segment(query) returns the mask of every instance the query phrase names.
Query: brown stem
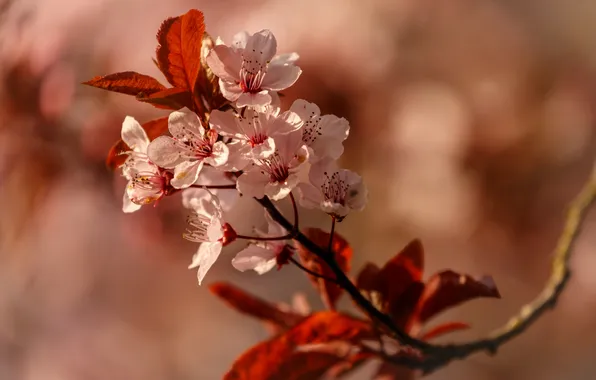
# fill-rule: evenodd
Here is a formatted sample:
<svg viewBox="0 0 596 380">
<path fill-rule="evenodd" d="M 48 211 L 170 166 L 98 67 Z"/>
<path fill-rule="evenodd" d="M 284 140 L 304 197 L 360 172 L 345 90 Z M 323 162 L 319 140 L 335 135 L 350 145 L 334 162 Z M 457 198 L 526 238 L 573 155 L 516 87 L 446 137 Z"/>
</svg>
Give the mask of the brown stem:
<svg viewBox="0 0 596 380">
<path fill-rule="evenodd" d="M 236 184 L 229 184 L 227 185 L 191 185 L 190 187 L 194 188 L 213 189 L 236 189 Z"/>
<path fill-rule="evenodd" d="M 332 282 L 337 284 L 337 280 L 334 278 L 329 277 L 309 269 L 302 265 L 302 264 L 292 257 L 290 257 L 289 260 L 290 261 L 299 268 L 305 272 L 315 277 L 321 278 L 327 281 Z"/>
</svg>

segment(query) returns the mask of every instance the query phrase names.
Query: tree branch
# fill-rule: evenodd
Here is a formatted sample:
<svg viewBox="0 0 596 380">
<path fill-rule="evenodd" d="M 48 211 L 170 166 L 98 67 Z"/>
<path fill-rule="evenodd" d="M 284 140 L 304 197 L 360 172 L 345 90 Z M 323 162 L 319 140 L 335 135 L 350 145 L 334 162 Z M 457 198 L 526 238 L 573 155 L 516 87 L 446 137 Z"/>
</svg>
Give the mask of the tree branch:
<svg viewBox="0 0 596 380">
<path fill-rule="evenodd" d="M 339 266 L 332 255 L 327 255 L 325 248 L 321 248 L 300 232 L 296 232 L 294 239 L 325 262 L 335 274 L 337 282 L 368 315 L 374 321 L 378 322 L 385 327 L 398 342 L 421 351 L 422 355 L 418 357 L 401 355 L 388 358 L 392 363 L 414 369 L 421 369 L 425 373 L 429 373 L 443 366 L 456 359 L 463 359 L 476 352 L 485 350 L 492 354 L 503 344 L 522 333 L 546 311 L 553 308 L 571 276 L 569 265 L 573 247 L 586 215 L 596 196 L 596 178 L 591 177 L 570 205 L 564 228 L 554 252 L 550 277 L 542 292 L 531 302 L 524 306 L 517 315 L 513 317 L 502 327 L 493 332 L 486 338 L 465 343 L 455 344 L 433 345 L 410 336 L 395 325 L 390 317 L 377 309 L 364 297 Z M 256 199 L 269 213 L 272 217 L 286 229 L 291 231 L 292 225 L 277 209 L 269 198 Z"/>
</svg>

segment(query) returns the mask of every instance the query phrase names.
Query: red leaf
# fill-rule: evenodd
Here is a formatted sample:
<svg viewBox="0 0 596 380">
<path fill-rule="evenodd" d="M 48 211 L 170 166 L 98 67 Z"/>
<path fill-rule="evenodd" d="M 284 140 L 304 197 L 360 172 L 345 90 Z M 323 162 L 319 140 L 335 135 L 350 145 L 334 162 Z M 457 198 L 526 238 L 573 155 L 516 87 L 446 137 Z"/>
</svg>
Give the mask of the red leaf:
<svg viewBox="0 0 596 380">
<path fill-rule="evenodd" d="M 228 305 L 242 313 L 247 314 L 264 321 L 270 322 L 285 329 L 289 329 L 301 321 L 305 317 L 296 313 L 281 310 L 276 306 L 268 302 L 258 298 L 245 292 L 239 288 L 227 283 L 216 283 L 209 286 L 210 291 L 225 301 Z"/>
<path fill-rule="evenodd" d="M 423 340 L 429 340 L 448 333 L 460 330 L 468 329 L 470 327 L 467 323 L 459 322 L 448 322 L 439 325 L 431 329 L 423 334 L 421 338 Z"/>
<path fill-rule="evenodd" d="M 478 280 L 468 275 L 464 275 L 448 270 L 436 274 L 428 280 L 424 291 L 417 306 L 417 310 L 414 316 L 413 323 L 423 323 L 440 312 L 464 302 L 475 298 L 484 297 L 500 298 L 499 292 L 492 278 L 488 276 Z"/>
<path fill-rule="evenodd" d="M 361 270 L 357 280 L 357 286 L 368 293 L 377 292 L 379 298 L 376 302 L 382 311 L 390 314 L 399 326 L 404 327 L 411 314 L 415 308 L 424 287 L 421 281 L 424 263 L 424 252 L 420 240 L 415 239 L 406 246 L 380 269 L 376 265 L 369 263 Z"/>
<path fill-rule="evenodd" d="M 173 110 L 178 110 L 184 107 L 191 109 L 193 109 L 193 105 L 192 94 L 188 90 L 179 88 L 172 88 L 157 92 L 145 97 L 137 97 L 137 100 L 151 104 L 157 108 Z"/>
<path fill-rule="evenodd" d="M 287 369 L 286 364 L 296 353 L 296 349 L 299 345 L 325 343 L 339 340 L 350 341 L 357 339 L 364 334 L 370 334 L 370 324 L 332 311 L 327 312 L 320 312 L 312 315 L 285 333 L 258 344 L 247 351 L 237 359 L 228 373 L 224 376 L 224 380 L 249 380 L 257 379 L 261 380 L 282 379 L 289 379 L 285 376 Z M 303 375 L 308 370 L 314 370 L 318 368 L 303 368 L 307 366 L 303 363 L 299 375 Z M 312 366 L 314 361 L 318 364 L 327 361 L 319 357 L 311 361 Z M 300 358 L 307 361 L 312 360 L 307 358 Z M 293 369 L 298 370 L 294 366 L 290 365 Z"/>
<path fill-rule="evenodd" d="M 334 283 L 315 276 L 309 275 L 311 281 L 320 294 L 324 302 L 329 309 L 334 310 L 337 301 L 343 292 L 343 289 L 338 286 Z M 347 241 L 337 233 L 335 233 L 333 239 L 332 249 L 335 259 L 344 272 L 349 272 L 351 268 L 352 249 Z M 298 246 L 301 260 L 308 269 L 328 277 L 334 278 L 334 273 L 313 254 L 302 246 Z M 307 228 L 304 232 L 307 237 L 320 247 L 326 250 L 329 244 L 330 234 L 318 228 Z"/>
<path fill-rule="evenodd" d="M 130 149 L 121 139 L 114 144 L 110 150 L 106 159 L 106 164 L 109 168 L 114 169 L 122 165 L 128 156 L 120 154 L 123 152 L 129 151 Z M 147 134 L 149 139 L 152 140 L 168 131 L 168 117 L 163 117 L 148 122 L 142 125 L 143 128 Z"/>
<path fill-rule="evenodd" d="M 191 10 L 184 15 L 177 17 L 168 19 L 163 22 L 157 34 L 157 38 L 159 45 L 156 51 L 158 66 L 167 79 L 169 83 L 176 87 L 185 89 L 191 92 L 193 91 L 201 68 L 201 49 L 203 36 L 205 31 L 204 19 L 203 12 L 196 10 Z"/>
<path fill-rule="evenodd" d="M 166 87 L 161 84 L 155 79 L 149 76 L 130 71 L 103 76 L 99 76 L 83 83 L 87 85 L 115 92 L 137 96 L 147 96 L 166 89 Z"/>
</svg>

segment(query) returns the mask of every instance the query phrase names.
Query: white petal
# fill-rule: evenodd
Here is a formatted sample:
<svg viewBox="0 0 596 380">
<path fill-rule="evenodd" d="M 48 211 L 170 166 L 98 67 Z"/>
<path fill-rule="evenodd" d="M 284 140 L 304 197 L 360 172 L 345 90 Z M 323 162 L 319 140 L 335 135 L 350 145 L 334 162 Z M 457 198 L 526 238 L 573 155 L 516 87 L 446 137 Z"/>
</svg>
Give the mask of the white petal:
<svg viewBox="0 0 596 380">
<path fill-rule="evenodd" d="M 219 256 L 221 252 L 223 246 L 221 242 L 210 242 L 206 243 L 202 243 L 199 247 L 197 253 L 193 256 L 193 260 L 188 269 L 199 267 L 197 275 L 199 284 L 200 286 L 206 274 L 215 262 Z"/>
<path fill-rule="evenodd" d="M 265 215 L 265 218 L 267 222 L 267 233 L 266 235 L 271 237 L 276 236 L 282 236 L 286 234 L 288 234 L 287 233 L 286 229 L 282 227 L 279 223 L 273 220 L 273 219 L 267 210 L 264 211 Z"/>
<path fill-rule="evenodd" d="M 267 89 L 274 91 L 280 91 L 288 88 L 296 82 L 303 71 L 298 66 L 290 65 L 270 65 L 261 87 Z"/>
<path fill-rule="evenodd" d="M 295 130 L 295 131 L 283 134 L 275 135 L 274 138 L 276 147 L 281 157 L 287 162 L 291 161 L 297 152 L 300 147 L 303 146 L 302 137 L 302 130 Z"/>
<path fill-rule="evenodd" d="M 211 166 L 204 166 L 195 185 L 233 185 L 235 182 L 230 179 L 224 172 Z M 223 189 L 221 190 L 213 189 L 208 190 L 219 199 L 219 202 L 223 211 L 230 211 L 235 206 L 239 196 L 237 189 Z M 185 193 L 200 189 L 187 189 L 182 194 L 182 201 L 184 206 L 188 208 L 187 203 L 185 203 Z"/>
<path fill-rule="evenodd" d="M 265 106 L 271 103 L 272 99 L 268 91 L 265 90 L 258 93 L 241 93 L 236 101 L 236 106 L 240 108 L 248 106 L 254 107 L 261 106 Z"/>
<path fill-rule="evenodd" d="M 183 207 L 191 209 L 197 213 L 211 219 L 214 218 L 221 219 L 223 213 L 222 212 L 219 200 L 215 194 L 209 190 L 200 188 L 194 188 L 190 189 L 186 189 L 182 194 Z"/>
<path fill-rule="evenodd" d="M 346 140 L 349 134 L 349 124 L 347 120 L 343 118 L 339 118 L 334 115 L 324 115 L 319 121 L 318 126 L 322 134 L 313 142 L 310 145 L 314 152 L 315 158 L 319 159 L 327 156 L 337 160 L 344 152 L 343 141 Z"/>
<path fill-rule="evenodd" d="M 253 158 L 258 159 L 264 159 L 270 157 L 274 153 L 275 149 L 275 143 L 274 138 L 268 137 L 263 143 L 256 145 L 252 148 L 252 154 Z"/>
<path fill-rule="evenodd" d="M 290 111 L 286 111 L 280 115 L 273 121 L 271 129 L 271 134 L 276 133 L 284 134 L 295 131 L 299 129 L 303 126 L 303 121 L 297 113 Z"/>
<path fill-rule="evenodd" d="M 173 138 L 166 136 L 160 136 L 150 143 L 147 150 L 148 156 L 152 162 L 161 167 L 170 169 L 175 167 L 186 160 L 181 156 L 182 150 Z"/>
<path fill-rule="evenodd" d="M 205 162 L 214 167 L 218 167 L 224 165 L 228 161 L 229 153 L 229 149 L 227 145 L 221 141 L 217 141 L 213 146 L 211 155 L 205 159 Z"/>
<path fill-rule="evenodd" d="M 203 166 L 203 160 L 199 161 L 186 161 L 181 163 L 175 167 L 174 173 L 174 177 L 170 182 L 173 187 L 177 189 L 183 189 L 188 187 L 192 185 L 196 181 Z"/>
<path fill-rule="evenodd" d="M 196 114 L 185 107 L 184 109 L 172 112 L 169 116 L 168 121 L 168 128 L 173 137 L 178 139 L 189 138 L 194 134 L 201 136 L 204 134 L 204 129 L 201 124 L 200 120 Z"/>
<path fill-rule="evenodd" d="M 346 181 L 349 185 L 346 196 L 346 205 L 352 209 L 357 211 L 361 211 L 365 206 L 367 202 L 368 198 L 368 192 L 366 187 L 361 177 L 357 174 L 348 170 L 345 170 Z"/>
<path fill-rule="evenodd" d="M 133 151 L 137 152 L 146 153 L 149 144 L 149 140 L 147 135 L 145 131 L 139 123 L 132 117 L 126 116 L 122 125 L 121 135 L 122 139 Z"/>
<path fill-rule="evenodd" d="M 228 136 L 233 137 L 238 139 L 245 138 L 245 133 L 240 127 L 238 122 L 238 118 L 231 112 L 224 112 L 217 110 L 213 110 L 211 114 L 209 123 L 213 129 L 223 136 Z"/>
<path fill-rule="evenodd" d="M 226 163 L 218 168 L 219 170 L 224 171 L 236 171 L 243 170 L 251 161 L 251 147 L 249 143 L 245 140 L 237 140 L 227 144 L 229 154 L 228 159 Z"/>
<path fill-rule="evenodd" d="M 308 120 L 312 118 L 320 116 L 320 110 L 318 106 L 314 103 L 309 102 L 303 99 L 296 99 L 290 108 L 290 110 L 298 114 L 302 120 Z"/>
<path fill-rule="evenodd" d="M 347 206 L 332 202 L 333 201 L 325 201 L 321 203 L 321 210 L 326 213 L 328 214 L 337 216 L 342 218 L 348 215 L 350 208 Z"/>
<path fill-rule="evenodd" d="M 323 196 L 320 188 L 315 187 L 311 184 L 303 183 L 296 185 L 300 195 L 299 203 L 303 207 L 312 209 L 319 208 L 323 200 Z"/>
<path fill-rule="evenodd" d="M 233 102 L 237 100 L 238 98 L 243 92 L 239 84 L 235 82 L 230 82 L 220 79 L 219 82 L 220 90 L 223 96 L 228 100 Z"/>
<path fill-rule="evenodd" d="M 214 74 L 219 78 L 225 81 L 232 82 L 238 82 L 240 79 L 239 75 L 242 61 L 241 55 L 229 47 L 224 45 L 215 45 L 208 54 L 206 58 L 206 62 Z"/>
<path fill-rule="evenodd" d="M 268 30 L 261 30 L 248 38 L 244 53 L 244 60 L 256 60 L 264 65 L 271 60 L 275 55 L 277 47 L 277 43 L 273 34 Z"/>
<path fill-rule="evenodd" d="M 238 270 L 242 272 L 249 270 L 255 270 L 257 273 L 262 274 L 271 270 L 276 264 L 276 253 L 269 249 L 252 244 L 247 247 L 238 253 L 232 261 L 232 265 Z"/>
<path fill-rule="evenodd" d="M 288 178 L 282 183 L 274 182 L 276 183 L 267 183 L 265 187 L 265 194 L 273 200 L 279 200 L 285 198 L 296 186 L 299 182 L 298 176 L 294 174 L 290 174 Z"/>
<path fill-rule="evenodd" d="M 327 179 L 327 178 L 332 176 L 336 172 L 340 172 L 337 166 L 337 162 L 333 159 L 327 157 L 311 165 L 309 175 L 310 183 L 316 187 L 321 188 Z"/>
<path fill-rule="evenodd" d="M 283 65 L 294 64 L 299 58 L 299 54 L 295 52 L 291 52 L 293 53 L 288 53 L 277 55 L 271 60 L 270 65 Z"/>
<path fill-rule="evenodd" d="M 141 208 L 141 205 L 136 204 L 132 202 L 129 196 L 127 191 L 124 192 L 123 201 L 123 212 L 126 213 L 131 213 L 137 211 Z"/>
<path fill-rule="evenodd" d="M 237 49 L 245 49 L 248 40 L 250 36 L 246 31 L 242 31 L 233 36 L 232 43 L 232 48 Z"/>
<path fill-rule="evenodd" d="M 264 196 L 265 187 L 269 181 L 269 176 L 257 168 L 253 168 L 248 171 L 243 173 L 237 180 L 237 188 L 243 195 L 252 197 L 261 198 Z"/>
</svg>

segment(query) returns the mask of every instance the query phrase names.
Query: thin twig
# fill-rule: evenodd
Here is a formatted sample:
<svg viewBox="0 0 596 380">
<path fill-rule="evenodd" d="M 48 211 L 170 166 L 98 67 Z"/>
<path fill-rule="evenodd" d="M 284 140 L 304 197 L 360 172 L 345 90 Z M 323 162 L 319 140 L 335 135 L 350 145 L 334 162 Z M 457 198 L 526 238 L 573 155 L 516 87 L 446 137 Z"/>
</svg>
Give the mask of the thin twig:
<svg viewBox="0 0 596 380">
<path fill-rule="evenodd" d="M 334 278 L 329 277 L 325 275 L 321 274 L 309 269 L 302 265 L 302 264 L 292 257 L 288 259 L 299 268 L 309 274 L 315 277 L 317 277 L 325 280 L 331 282 L 338 284 L 337 280 Z"/>
<path fill-rule="evenodd" d="M 335 229 L 336 222 L 336 218 L 333 216 L 332 215 L 332 220 L 330 234 L 328 246 L 328 250 L 329 255 L 333 255 L 333 249 L 332 251 L 333 245 L 333 241 Z"/>
<path fill-rule="evenodd" d="M 291 234 L 285 234 L 287 235 L 272 237 L 262 237 L 256 236 L 236 235 L 236 239 L 241 239 L 259 241 L 276 241 L 292 239 L 293 235 Z"/>
<path fill-rule="evenodd" d="M 227 185 L 191 185 L 190 187 L 194 188 L 213 189 L 236 189 L 236 184 L 229 184 Z"/>
<path fill-rule="evenodd" d="M 294 227 L 292 232 L 300 230 L 299 229 L 299 215 L 296 201 L 292 193 L 290 191 L 290 201 L 291 199 L 294 215 Z"/>
</svg>

